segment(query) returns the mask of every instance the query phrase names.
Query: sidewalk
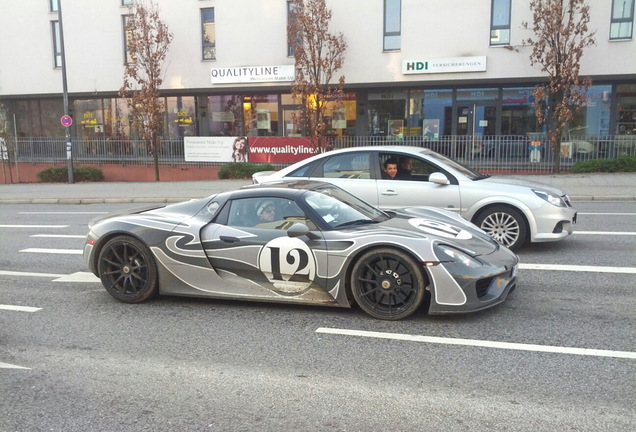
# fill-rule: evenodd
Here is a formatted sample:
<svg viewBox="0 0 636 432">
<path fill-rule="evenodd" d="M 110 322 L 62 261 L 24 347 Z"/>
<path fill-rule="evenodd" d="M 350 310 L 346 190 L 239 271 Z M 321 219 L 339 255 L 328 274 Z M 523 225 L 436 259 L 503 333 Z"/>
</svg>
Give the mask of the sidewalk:
<svg viewBox="0 0 636 432">
<path fill-rule="evenodd" d="M 169 203 L 208 196 L 219 192 L 236 189 L 251 183 L 251 180 L 212 180 L 206 181 L 163 182 L 111 182 L 60 184 L 50 184 L 40 183 L 0 185 L 0 204 L 83 204 L 106 203 Z M 528 180 L 558 187 L 565 191 L 573 201 L 636 201 L 636 173 L 596 173 L 590 174 L 534 175 L 507 175 L 499 177 Z"/>
</svg>

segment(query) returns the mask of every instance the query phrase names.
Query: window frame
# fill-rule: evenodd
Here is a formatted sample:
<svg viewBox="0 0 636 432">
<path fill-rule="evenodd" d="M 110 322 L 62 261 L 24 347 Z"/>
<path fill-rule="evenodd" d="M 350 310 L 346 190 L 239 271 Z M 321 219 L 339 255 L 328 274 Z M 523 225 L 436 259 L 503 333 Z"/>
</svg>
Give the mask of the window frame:
<svg viewBox="0 0 636 432">
<path fill-rule="evenodd" d="M 490 46 L 506 46 L 510 45 L 511 19 L 512 0 L 491 0 L 491 9 L 490 32 Z M 507 2 L 507 9 L 508 15 L 506 24 L 495 24 L 495 19 L 498 14 L 496 14 L 505 3 L 502 2 Z M 500 32 L 502 31 L 507 31 L 507 38 L 502 41 L 493 41 L 493 32 Z"/>
<path fill-rule="evenodd" d="M 51 23 L 52 47 L 53 52 L 54 68 L 58 69 L 62 67 L 62 56 L 61 41 L 60 24 L 59 20 L 52 20 Z"/>
<path fill-rule="evenodd" d="M 613 41 L 616 40 L 630 40 L 633 38 L 634 30 L 634 19 L 636 3 L 636 0 L 631 0 L 631 10 L 631 16 L 623 17 L 615 17 L 614 14 L 615 10 L 616 0 L 612 0 L 610 15 L 610 19 L 609 40 Z M 625 36 L 620 36 L 620 29 L 622 24 L 629 24 L 629 35 Z M 614 27 L 617 26 L 619 30 L 618 32 L 619 36 L 612 36 Z M 626 3 L 630 0 L 618 0 Z"/>
<path fill-rule="evenodd" d="M 292 0 L 287 0 L 287 29 L 289 29 L 291 25 L 294 20 L 295 11 L 294 10 L 297 4 Z M 295 57 L 295 50 L 294 48 L 295 44 L 292 43 L 289 37 L 289 30 L 287 32 L 287 57 Z M 296 41 L 296 45 L 299 42 L 300 41 Z"/>
<path fill-rule="evenodd" d="M 128 48 L 128 32 L 126 29 L 127 25 L 127 21 L 130 15 L 122 15 L 122 21 L 123 43 L 123 58 L 124 66 L 134 62 L 132 56 L 130 56 Z"/>
<path fill-rule="evenodd" d="M 401 51 L 401 6 L 402 0 L 384 0 L 383 5 L 384 8 L 383 13 L 383 51 L 388 52 Z M 387 28 L 388 24 L 394 25 L 391 19 L 395 18 L 393 15 L 389 16 L 389 12 L 393 12 L 394 7 L 397 6 L 397 31 L 393 30 L 389 31 Z M 397 42 L 397 47 L 387 47 L 387 42 L 393 40 L 394 37 Z"/>
<path fill-rule="evenodd" d="M 214 42 L 206 42 L 206 32 L 205 25 L 210 23 L 214 25 L 216 20 L 215 11 L 215 7 L 211 7 L 207 8 L 201 8 L 200 11 L 201 35 L 201 61 L 216 61 L 216 35 L 214 30 Z M 206 18 L 204 16 L 204 11 L 207 12 L 211 11 L 212 17 L 212 21 L 206 21 Z M 211 48 L 212 57 L 206 57 L 206 51 Z"/>
</svg>

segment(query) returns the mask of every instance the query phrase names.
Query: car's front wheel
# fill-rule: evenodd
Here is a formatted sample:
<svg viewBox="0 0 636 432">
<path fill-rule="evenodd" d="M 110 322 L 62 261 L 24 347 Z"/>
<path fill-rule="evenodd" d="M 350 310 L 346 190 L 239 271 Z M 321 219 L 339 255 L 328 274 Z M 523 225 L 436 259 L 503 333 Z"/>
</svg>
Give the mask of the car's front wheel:
<svg viewBox="0 0 636 432">
<path fill-rule="evenodd" d="M 128 236 L 118 236 L 108 241 L 101 250 L 98 259 L 98 270 L 102 283 L 109 294 L 121 301 L 129 303 L 139 303 L 157 294 L 157 267 L 150 250 L 138 239 Z"/>
<path fill-rule="evenodd" d="M 522 246 L 526 239 L 526 229 L 525 220 L 519 211 L 507 206 L 495 206 L 485 210 L 478 215 L 474 222 L 475 224 L 495 239 L 496 241 L 514 251 L 518 250 Z"/>
<path fill-rule="evenodd" d="M 375 318 L 387 320 L 399 320 L 407 317 L 416 311 L 421 305 L 425 296 L 425 278 L 422 271 L 416 261 L 404 252 L 391 248 L 372 249 L 359 258 L 353 268 L 351 275 L 351 287 L 354 298 L 362 310 Z"/>
</svg>

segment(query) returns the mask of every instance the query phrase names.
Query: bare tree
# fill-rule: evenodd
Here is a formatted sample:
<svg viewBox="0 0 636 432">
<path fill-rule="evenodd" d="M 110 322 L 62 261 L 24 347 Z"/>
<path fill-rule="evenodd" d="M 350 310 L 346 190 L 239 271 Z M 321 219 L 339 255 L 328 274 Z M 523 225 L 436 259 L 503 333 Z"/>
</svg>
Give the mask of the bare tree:
<svg viewBox="0 0 636 432">
<path fill-rule="evenodd" d="M 125 66 L 124 83 L 120 91 L 120 96 L 126 98 L 132 119 L 132 128 L 139 133 L 146 144 L 147 152 L 153 156 L 156 180 L 159 181 L 159 168 L 158 157 L 160 152 L 164 110 L 163 102 L 159 97 L 159 89 L 163 81 L 163 75 L 164 61 L 173 36 L 168 30 L 167 26 L 160 18 L 157 4 L 152 1 L 148 3 L 140 0 L 136 0 L 130 7 L 126 23 L 126 42 L 128 59 Z"/>
<path fill-rule="evenodd" d="M 345 79 L 344 75 L 339 77 L 337 83 L 332 82 L 337 71 L 342 68 L 347 47 L 342 32 L 335 35 L 329 32 L 329 26 L 332 16 L 331 10 L 326 7 L 325 0 L 293 0 L 288 28 L 288 40 L 294 52 L 296 75 L 291 87 L 292 96 L 301 104 L 300 112 L 293 115 L 294 120 L 311 140 L 318 151 L 324 150 L 324 138 L 331 130 L 331 123 L 326 121 L 327 102 L 332 102 L 330 109 L 336 110 L 341 104 Z"/>
<path fill-rule="evenodd" d="M 9 128 L 10 126 L 8 109 L 5 106 L 0 99 L 0 163 L 2 163 L 3 174 L 6 182 L 6 174 L 5 163 L 9 173 L 10 183 L 13 183 L 13 178 L 10 165 L 11 147 L 11 140 L 9 134 Z"/>
<path fill-rule="evenodd" d="M 532 30 L 535 36 L 523 42 L 533 48 L 530 58 L 531 65 L 541 65 L 541 71 L 548 73 L 548 83 L 536 86 L 533 93 L 535 98 L 534 106 L 536 110 L 538 121 L 542 124 L 547 123 L 547 135 L 554 162 L 554 171 L 560 173 L 560 146 L 563 133 L 569 121 L 573 119 L 575 113 L 586 104 L 585 92 L 591 85 L 591 77 L 582 78 L 579 76 L 580 68 L 580 60 L 586 47 L 595 44 L 594 32 L 587 29 L 590 18 L 589 6 L 585 4 L 585 0 L 531 0 L 530 9 L 533 13 L 533 22 L 531 28 L 528 23 L 522 23 L 523 28 Z"/>
</svg>

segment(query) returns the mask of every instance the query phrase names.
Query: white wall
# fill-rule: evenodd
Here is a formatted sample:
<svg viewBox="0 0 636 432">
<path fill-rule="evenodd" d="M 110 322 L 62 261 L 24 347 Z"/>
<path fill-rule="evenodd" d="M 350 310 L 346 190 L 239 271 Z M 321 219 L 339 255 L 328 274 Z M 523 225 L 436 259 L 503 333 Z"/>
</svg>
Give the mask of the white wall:
<svg viewBox="0 0 636 432">
<path fill-rule="evenodd" d="M 344 33 L 349 46 L 343 71 L 348 84 L 386 85 L 396 82 L 412 82 L 418 84 L 487 79 L 534 78 L 543 76 L 538 66 L 531 66 L 528 59 L 530 47 L 520 48 L 519 52 L 489 46 L 490 0 L 402 0 L 402 51 L 391 53 L 382 53 L 383 0 L 327 0 L 333 12 L 332 31 Z M 164 89 L 226 89 L 240 87 L 233 85 L 211 87 L 209 73 L 211 67 L 293 64 L 293 59 L 286 56 L 286 0 L 158 0 L 162 17 L 174 35 L 168 58 Z M 123 74 L 123 42 L 121 16 L 127 12 L 119 0 L 62 0 L 69 93 L 116 92 L 121 85 Z M 23 0 L 10 2 L 3 0 L 0 12 L 0 28 L 3 38 L 0 48 L 0 95 L 60 94 L 62 90 L 61 70 L 53 68 L 50 22 L 57 17 L 48 11 L 48 0 Z M 597 45 L 588 49 L 582 61 L 582 73 L 597 76 L 636 74 L 636 41 L 608 42 L 611 0 L 588 0 L 592 13 L 591 29 L 597 29 Z M 402 59 L 465 56 L 488 56 L 487 72 L 417 75 L 402 75 Z M 200 7 L 214 7 L 216 18 L 217 62 L 201 62 Z M 513 0 L 511 44 L 519 47 L 531 33 L 521 28 L 521 21 L 532 21 L 527 0 Z"/>
</svg>

